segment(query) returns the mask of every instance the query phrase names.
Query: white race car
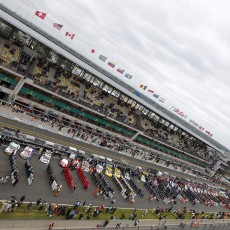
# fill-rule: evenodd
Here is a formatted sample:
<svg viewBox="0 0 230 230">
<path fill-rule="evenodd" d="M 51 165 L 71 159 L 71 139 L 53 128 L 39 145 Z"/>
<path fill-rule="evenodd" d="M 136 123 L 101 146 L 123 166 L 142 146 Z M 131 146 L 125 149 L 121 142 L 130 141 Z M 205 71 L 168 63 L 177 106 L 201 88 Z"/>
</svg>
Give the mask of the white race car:
<svg viewBox="0 0 230 230">
<path fill-rule="evenodd" d="M 125 174 L 125 178 L 126 180 L 130 180 L 131 178 L 130 179 L 130 175 L 127 171 Z"/>
<path fill-rule="evenodd" d="M 68 159 L 65 157 L 61 159 L 59 163 L 60 166 L 64 168 L 67 167 L 68 167 L 69 163 Z"/>
<path fill-rule="evenodd" d="M 10 156 L 10 155 L 15 154 L 16 154 L 17 151 L 20 147 L 20 145 L 15 143 L 16 142 L 11 142 L 7 148 L 5 149 L 5 153 Z"/>
<path fill-rule="evenodd" d="M 24 159 L 30 159 L 32 156 L 34 152 L 34 149 L 32 147 L 29 146 L 25 147 L 25 148 L 20 154 L 20 156 Z"/>
<path fill-rule="evenodd" d="M 88 161 L 83 161 L 81 166 L 83 170 L 83 171 L 88 172 L 89 172 L 89 169 L 90 165 Z"/>
<path fill-rule="evenodd" d="M 47 151 L 44 151 L 40 158 L 40 161 L 45 164 L 49 164 L 52 157 L 52 152 L 49 150 L 45 150 Z"/>
<path fill-rule="evenodd" d="M 99 164 L 97 164 L 96 167 L 96 171 L 97 173 L 101 173 L 103 169 L 103 166 Z"/>
</svg>

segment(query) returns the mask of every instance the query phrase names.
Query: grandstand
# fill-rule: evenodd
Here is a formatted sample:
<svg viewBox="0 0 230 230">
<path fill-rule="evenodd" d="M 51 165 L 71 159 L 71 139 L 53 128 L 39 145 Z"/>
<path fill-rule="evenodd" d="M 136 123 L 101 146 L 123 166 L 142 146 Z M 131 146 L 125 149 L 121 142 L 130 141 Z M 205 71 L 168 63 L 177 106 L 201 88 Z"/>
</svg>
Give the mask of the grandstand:
<svg viewBox="0 0 230 230">
<path fill-rule="evenodd" d="M 127 147 L 133 144 L 137 145 L 143 151 L 157 152 L 170 157 L 177 158 L 176 162 L 185 161 L 202 168 L 210 167 L 216 155 L 227 160 L 226 155 L 229 155 L 229 150 L 225 147 L 177 116 L 143 95 L 135 94 L 135 89 L 119 80 L 103 69 L 80 54 L 66 46 L 62 43 L 24 19 L 0 5 L 1 16 L 0 27 L 0 82 L 1 88 L 0 99 L 7 100 L 33 109 L 47 115 L 56 114 L 58 119 L 74 128 L 79 129 L 79 125 L 74 122 L 78 118 L 92 127 L 98 126 L 103 130 L 119 136 L 119 141 Z M 229 161 L 223 160 L 219 168 L 221 173 L 230 174 Z"/>
</svg>

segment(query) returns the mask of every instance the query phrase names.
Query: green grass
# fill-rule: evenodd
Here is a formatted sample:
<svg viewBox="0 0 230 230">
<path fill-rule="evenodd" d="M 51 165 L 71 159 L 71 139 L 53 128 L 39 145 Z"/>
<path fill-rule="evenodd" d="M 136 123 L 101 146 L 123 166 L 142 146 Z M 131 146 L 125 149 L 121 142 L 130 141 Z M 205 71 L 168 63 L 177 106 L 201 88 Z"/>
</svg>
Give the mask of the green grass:
<svg viewBox="0 0 230 230">
<path fill-rule="evenodd" d="M 32 208 L 27 212 L 26 211 L 27 204 L 22 204 L 21 206 L 16 208 L 15 212 L 4 212 L 0 213 L 0 219 L 52 219 L 65 219 L 65 216 L 60 215 L 60 216 L 56 215 L 56 214 L 49 218 L 44 210 L 40 211 Z M 158 219 L 159 217 L 151 210 L 148 211 L 146 215 L 142 218 L 142 216 L 143 210 L 137 210 L 137 219 Z M 115 212 L 116 219 L 120 219 L 120 218 L 122 214 L 126 215 L 124 219 L 129 219 L 130 216 L 134 209 L 117 209 Z M 110 219 L 110 218 L 112 214 L 110 213 L 106 213 L 105 210 L 98 215 L 100 216 L 95 217 L 91 217 L 91 220 L 103 220 Z M 163 213 L 161 214 L 162 216 L 166 215 L 166 219 L 176 219 L 175 215 L 174 214 L 170 212 L 171 213 Z M 185 215 L 185 219 L 191 219 L 191 213 L 187 212 Z M 80 213 L 84 212 L 86 208 L 82 207 L 80 209 Z M 83 219 L 86 219 L 88 213 L 85 213 Z M 75 219 L 79 219 L 79 215 L 80 214 L 76 215 Z M 0 201 L 0 206 L 1 208 L 2 204 Z M 92 208 L 93 212 L 94 208 Z"/>
</svg>

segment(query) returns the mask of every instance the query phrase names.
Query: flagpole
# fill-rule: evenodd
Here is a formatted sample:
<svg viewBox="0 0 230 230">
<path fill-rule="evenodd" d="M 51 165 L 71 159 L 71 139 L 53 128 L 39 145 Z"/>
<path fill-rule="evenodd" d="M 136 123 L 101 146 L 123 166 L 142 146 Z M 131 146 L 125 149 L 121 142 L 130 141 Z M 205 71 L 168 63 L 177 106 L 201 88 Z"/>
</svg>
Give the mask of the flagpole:
<svg viewBox="0 0 230 230">
<path fill-rule="evenodd" d="M 22 10 L 22 14 L 23 14 L 24 11 L 25 13 L 26 8 L 27 8 L 30 1 L 31 0 L 28 0 L 26 4 L 25 5 L 23 12 Z M 20 15 L 22 16 L 23 16 L 23 15 Z"/>
<path fill-rule="evenodd" d="M 31 22 L 34 17 L 34 14 L 32 14 L 32 16 L 30 20 L 28 21 Z"/>
<path fill-rule="evenodd" d="M 89 43 L 89 42 L 91 39 L 92 35 L 90 35 L 86 43 L 85 44 L 84 48 L 83 46 L 81 53 L 82 51 L 82 55 L 83 54 L 86 48 Z"/>
<path fill-rule="evenodd" d="M 20 6 L 18 6 L 15 12 L 17 14 L 18 9 L 19 11 Z"/>
<path fill-rule="evenodd" d="M 30 14 L 29 9 L 26 17 L 29 17 L 29 12 Z"/>
</svg>

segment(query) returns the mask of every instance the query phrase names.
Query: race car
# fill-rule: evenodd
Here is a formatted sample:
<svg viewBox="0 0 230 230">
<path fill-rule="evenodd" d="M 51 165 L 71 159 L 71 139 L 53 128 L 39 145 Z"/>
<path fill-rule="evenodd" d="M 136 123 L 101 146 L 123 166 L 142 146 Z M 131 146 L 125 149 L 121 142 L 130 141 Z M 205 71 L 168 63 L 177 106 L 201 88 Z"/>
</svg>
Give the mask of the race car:
<svg viewBox="0 0 230 230">
<path fill-rule="evenodd" d="M 125 178 L 126 180 L 130 180 L 131 178 L 130 179 L 130 175 L 127 171 L 125 174 Z"/>
<path fill-rule="evenodd" d="M 81 161 L 79 160 L 81 159 L 75 158 L 73 159 L 72 159 L 69 165 L 70 169 L 73 170 L 80 166 Z"/>
<path fill-rule="evenodd" d="M 60 160 L 59 165 L 64 168 L 67 167 L 68 167 L 69 163 L 68 159 L 65 157 L 64 157 Z"/>
<path fill-rule="evenodd" d="M 106 166 L 105 175 L 109 177 L 112 177 L 113 173 L 113 171 L 111 167 L 110 166 Z"/>
<path fill-rule="evenodd" d="M 49 150 L 45 150 L 42 154 L 40 158 L 40 161 L 45 164 L 49 164 L 52 157 L 52 152 Z"/>
<path fill-rule="evenodd" d="M 10 156 L 10 155 L 15 154 L 16 154 L 17 151 L 20 147 L 20 145 L 14 142 L 11 142 L 7 148 L 5 149 L 5 153 Z"/>
<path fill-rule="evenodd" d="M 34 149 L 32 147 L 29 146 L 25 147 L 25 148 L 20 154 L 20 155 L 23 159 L 27 159 L 31 158 L 34 152 Z"/>
<path fill-rule="evenodd" d="M 146 181 L 146 176 L 143 174 L 142 173 L 140 180 L 145 183 Z"/>
<path fill-rule="evenodd" d="M 116 168 L 115 167 L 114 175 L 118 178 L 120 178 L 121 177 L 121 173 L 120 169 Z"/>
<path fill-rule="evenodd" d="M 83 171 L 88 172 L 89 172 L 89 169 L 90 165 L 88 161 L 83 161 L 81 166 Z"/>
<path fill-rule="evenodd" d="M 103 169 L 103 166 L 99 164 L 97 164 L 95 168 L 97 173 L 101 173 Z"/>
</svg>

